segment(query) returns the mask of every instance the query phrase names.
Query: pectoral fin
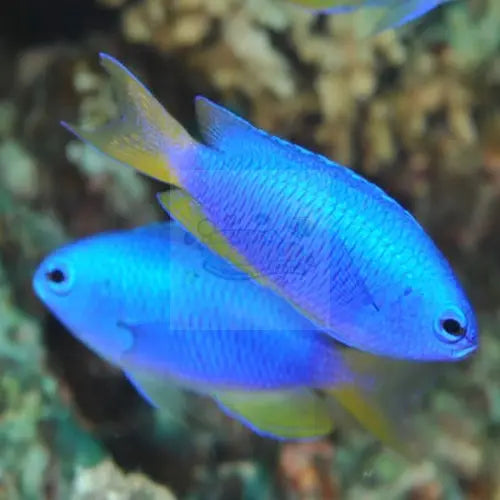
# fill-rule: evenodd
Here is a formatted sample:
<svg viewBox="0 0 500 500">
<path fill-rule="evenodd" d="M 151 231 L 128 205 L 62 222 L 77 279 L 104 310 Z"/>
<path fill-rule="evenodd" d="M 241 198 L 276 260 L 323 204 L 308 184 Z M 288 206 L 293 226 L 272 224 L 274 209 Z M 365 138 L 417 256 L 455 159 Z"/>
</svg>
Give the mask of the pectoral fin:
<svg viewBox="0 0 500 500">
<path fill-rule="evenodd" d="M 124 372 L 124 373 L 128 380 L 140 396 L 147 402 L 152 406 L 155 408 L 158 408 L 158 406 L 138 381 L 130 374 L 126 372 Z"/>
<path fill-rule="evenodd" d="M 243 256 L 238 253 L 230 244 L 226 239 L 208 219 L 203 212 L 199 205 L 182 189 L 174 189 L 157 194 L 157 199 L 164 209 L 179 223 L 189 232 L 216 254 L 227 260 L 234 266 L 249 277 L 265 285 L 268 285 L 267 280 L 252 267 Z M 227 266 L 223 266 L 223 272 L 227 273 Z M 212 264 L 216 261 L 212 260 Z"/>
<path fill-rule="evenodd" d="M 186 411 L 186 406 L 185 395 L 182 388 L 174 383 L 172 380 L 149 373 L 145 370 L 133 369 L 127 369 L 123 372 L 140 395 L 151 405 L 156 409 L 164 411 L 181 423 L 184 419 L 183 417 Z"/>
</svg>

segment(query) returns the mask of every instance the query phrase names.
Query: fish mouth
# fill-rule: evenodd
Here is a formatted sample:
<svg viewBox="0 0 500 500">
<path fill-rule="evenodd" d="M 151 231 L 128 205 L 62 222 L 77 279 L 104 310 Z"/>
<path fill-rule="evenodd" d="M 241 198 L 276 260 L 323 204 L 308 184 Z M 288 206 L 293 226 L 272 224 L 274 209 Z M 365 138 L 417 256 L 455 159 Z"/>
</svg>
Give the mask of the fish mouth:
<svg viewBox="0 0 500 500">
<path fill-rule="evenodd" d="M 44 267 L 43 262 L 36 270 L 32 278 L 32 288 L 35 294 L 41 301 L 45 303 L 46 295 L 44 292 L 44 286 L 43 288 L 42 283 L 44 272 Z"/>
<path fill-rule="evenodd" d="M 474 351 L 476 351 L 478 347 L 477 343 L 469 343 L 468 345 L 460 349 L 455 350 L 452 352 L 452 356 L 453 360 L 457 361 L 462 360 L 466 358 L 471 355 Z"/>
</svg>

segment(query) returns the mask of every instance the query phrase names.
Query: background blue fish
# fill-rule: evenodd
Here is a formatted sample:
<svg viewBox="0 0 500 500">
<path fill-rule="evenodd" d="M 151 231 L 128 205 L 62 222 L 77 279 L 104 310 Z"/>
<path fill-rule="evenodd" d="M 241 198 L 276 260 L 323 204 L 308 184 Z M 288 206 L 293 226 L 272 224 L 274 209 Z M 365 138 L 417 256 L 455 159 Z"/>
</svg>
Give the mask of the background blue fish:
<svg viewBox="0 0 500 500">
<path fill-rule="evenodd" d="M 369 11 L 374 10 L 373 15 L 377 16 L 379 19 L 375 26 L 374 33 L 381 32 L 388 29 L 399 27 L 420 17 L 444 3 L 452 0 L 288 0 L 289 2 L 303 7 L 314 12 L 328 14 L 338 14 L 349 13 L 364 8 L 368 9 Z"/>
<path fill-rule="evenodd" d="M 278 296 L 249 280 L 229 280 L 204 270 L 208 252 L 172 222 L 132 230 L 111 232 L 84 239 L 55 251 L 43 261 L 34 276 L 33 285 L 38 296 L 77 337 L 106 359 L 123 369 L 144 397 L 157 407 L 169 407 L 170 387 L 184 387 L 213 397 L 225 411 L 260 433 L 283 438 L 299 438 L 320 436 L 331 432 L 333 425 L 332 414 L 325 396 L 334 397 L 369 429 L 385 441 L 399 448 L 389 415 L 385 415 L 371 395 L 389 393 L 399 406 L 402 401 L 388 381 L 394 374 L 384 375 L 385 382 L 382 388 L 382 370 L 370 368 L 373 361 L 357 363 L 328 336 L 322 333 Z M 311 389 L 323 389 L 322 396 Z M 405 384 L 405 391 L 411 392 L 410 387 Z"/>
<path fill-rule="evenodd" d="M 196 109 L 204 144 L 196 142 L 131 74 L 110 56 L 102 55 L 102 63 L 111 75 L 120 101 L 122 118 L 93 132 L 73 129 L 78 135 L 110 156 L 152 176 L 182 188 L 161 196 L 161 201 L 170 214 L 215 251 L 284 297 L 300 311 L 345 344 L 376 354 L 415 360 L 457 360 L 466 357 L 477 348 L 477 329 L 475 315 L 450 266 L 414 218 L 378 187 L 338 164 L 266 133 L 204 98 L 197 98 Z"/>
</svg>

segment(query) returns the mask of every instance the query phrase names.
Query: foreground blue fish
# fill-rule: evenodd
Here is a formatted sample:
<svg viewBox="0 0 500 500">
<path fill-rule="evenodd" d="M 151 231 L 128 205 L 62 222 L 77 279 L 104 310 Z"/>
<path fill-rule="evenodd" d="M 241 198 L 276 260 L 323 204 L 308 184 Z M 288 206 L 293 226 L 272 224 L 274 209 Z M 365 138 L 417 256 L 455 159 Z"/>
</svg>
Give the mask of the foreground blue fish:
<svg viewBox="0 0 500 500">
<path fill-rule="evenodd" d="M 120 101 L 121 118 L 91 133 L 65 125 L 100 150 L 146 174 L 179 187 L 161 195 L 161 202 L 169 213 L 214 251 L 283 297 L 318 326 L 343 343 L 376 354 L 405 359 L 454 361 L 465 357 L 477 348 L 477 329 L 475 315 L 450 266 L 415 219 L 387 194 L 349 169 L 264 132 L 219 106 L 199 96 L 196 101 L 196 111 L 203 143 L 195 141 L 183 128 L 125 68 L 109 56 L 102 55 L 102 63 L 111 75 Z"/>
<path fill-rule="evenodd" d="M 41 263 L 33 279 L 34 290 L 53 313 L 80 339 L 104 358 L 123 369 L 142 394 L 155 405 L 162 406 L 171 384 L 212 396 L 226 412 L 263 434 L 284 438 L 316 437 L 329 433 L 333 425 L 331 412 L 323 396 L 311 389 L 320 389 L 333 396 L 364 425 L 383 440 L 397 446 L 390 423 L 369 395 L 381 390 L 377 370 L 366 370 L 367 364 L 356 364 L 330 337 L 319 332 L 289 305 L 271 292 L 249 280 L 226 279 L 206 270 L 208 265 L 227 270 L 235 279 L 237 272 L 205 249 L 174 224 L 164 223 L 131 230 L 111 232 L 84 239 L 55 251 Z"/>
<path fill-rule="evenodd" d="M 173 223 L 153 225 L 131 231 L 119 231 L 88 238 L 57 250 L 42 263 L 34 278 L 34 287 L 38 295 L 65 324 L 103 357 L 116 364 L 133 359 L 146 359 L 148 368 L 160 374 L 175 377 L 185 384 L 230 389 L 278 389 L 302 385 L 327 386 L 343 378 L 346 369 L 329 336 L 311 335 L 317 331 L 313 325 L 277 296 L 249 280 L 229 280 L 205 270 L 214 258 L 188 235 Z M 243 363 L 242 354 L 252 354 Z M 218 340 L 223 333 L 224 344 Z"/>
<path fill-rule="evenodd" d="M 364 8 L 371 10 L 377 9 L 375 13 L 379 18 L 374 31 L 377 33 L 389 29 L 399 27 L 416 19 L 426 14 L 426 13 L 451 0 L 286 0 L 289 2 L 305 8 L 313 12 L 327 14 L 336 14 L 349 13 Z"/>
</svg>

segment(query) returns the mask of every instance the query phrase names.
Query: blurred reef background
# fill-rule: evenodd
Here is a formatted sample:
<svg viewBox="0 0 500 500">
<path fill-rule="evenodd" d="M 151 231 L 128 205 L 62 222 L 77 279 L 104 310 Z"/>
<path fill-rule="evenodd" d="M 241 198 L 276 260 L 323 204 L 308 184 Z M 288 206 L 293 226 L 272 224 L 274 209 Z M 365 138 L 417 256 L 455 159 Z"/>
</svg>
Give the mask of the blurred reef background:
<svg viewBox="0 0 500 500">
<path fill-rule="evenodd" d="M 447 499 L 500 500 L 500 3 L 496 0 L 464 0 L 448 3 L 409 27 L 368 39 L 359 36 L 370 24 L 370 15 L 363 11 L 349 16 L 312 16 L 276 0 L 27 0 L 1 3 L 0 20 L 0 499 L 269 499 Z M 363 431 L 338 431 L 331 439 L 313 444 L 285 444 L 259 438 L 193 395 L 191 404 L 205 422 L 159 419 L 119 372 L 94 356 L 43 310 L 31 292 L 31 272 L 46 253 L 63 242 L 106 229 L 134 226 L 165 217 L 152 198 L 159 186 L 100 156 L 74 139 L 59 124 L 59 120 L 96 125 L 116 113 L 108 79 L 98 65 L 97 52 L 109 52 L 129 66 L 178 119 L 194 129 L 193 95 L 203 94 L 245 116 L 260 127 L 354 168 L 386 189 L 420 220 L 458 271 L 476 307 L 481 325 L 481 349 L 471 360 L 449 368 L 427 399 L 426 410 L 437 436 L 424 463 L 413 465 L 384 449 Z"/>
</svg>

